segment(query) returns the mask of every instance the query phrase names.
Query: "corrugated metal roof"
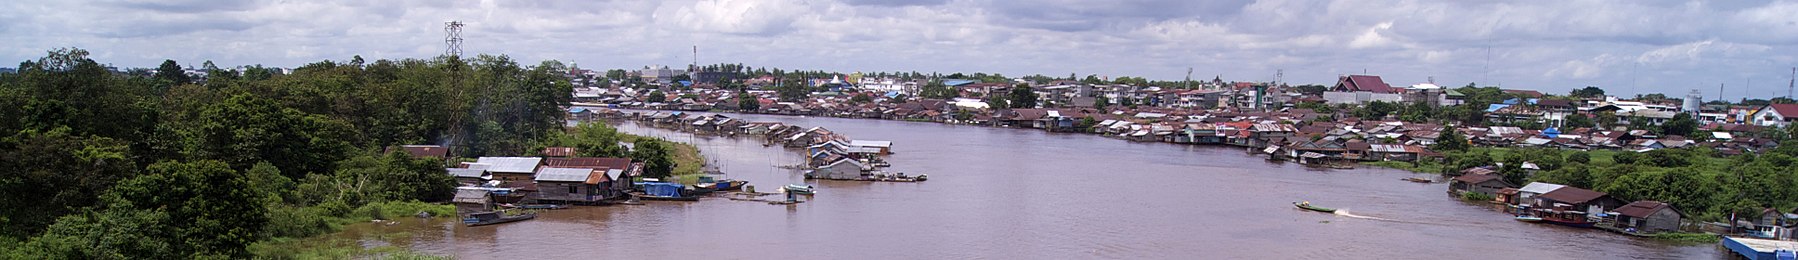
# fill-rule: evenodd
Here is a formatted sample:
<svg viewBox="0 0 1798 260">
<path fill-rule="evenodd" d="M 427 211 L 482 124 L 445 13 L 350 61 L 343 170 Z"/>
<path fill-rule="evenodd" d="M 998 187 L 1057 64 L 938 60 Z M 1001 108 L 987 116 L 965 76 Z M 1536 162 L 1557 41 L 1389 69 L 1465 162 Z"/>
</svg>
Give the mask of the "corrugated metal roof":
<svg viewBox="0 0 1798 260">
<path fill-rule="evenodd" d="M 455 177 L 478 178 L 483 176 L 485 171 L 481 169 L 457 168 L 447 168 L 446 171 L 451 175 Z"/>
<path fill-rule="evenodd" d="M 885 141 L 863 140 L 850 140 L 850 146 L 873 147 L 889 148 L 893 145 L 891 141 Z"/>
<path fill-rule="evenodd" d="M 531 173 L 535 172 L 536 168 L 540 163 L 542 159 L 537 157 L 479 157 L 476 163 L 493 165 L 487 170 L 491 172 L 508 173 Z"/>
<path fill-rule="evenodd" d="M 1537 182 L 1533 182 L 1528 184 L 1522 188 L 1518 188 L 1519 192 L 1525 192 L 1539 194 L 1544 194 L 1555 190 L 1560 189 L 1565 187 L 1565 185 Z"/>
<path fill-rule="evenodd" d="M 584 182 L 587 181 L 593 170 L 584 168 L 543 168 L 536 173 L 535 180 L 540 181 Z"/>
</svg>

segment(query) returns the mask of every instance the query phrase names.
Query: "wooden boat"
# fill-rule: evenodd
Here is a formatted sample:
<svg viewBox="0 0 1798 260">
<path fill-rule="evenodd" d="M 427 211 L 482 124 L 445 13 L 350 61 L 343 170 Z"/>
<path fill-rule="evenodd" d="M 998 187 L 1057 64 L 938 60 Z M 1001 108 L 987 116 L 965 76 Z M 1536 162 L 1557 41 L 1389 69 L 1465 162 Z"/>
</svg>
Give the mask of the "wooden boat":
<svg viewBox="0 0 1798 260">
<path fill-rule="evenodd" d="M 786 190 L 786 191 L 801 195 L 811 195 L 816 194 L 812 186 L 808 186 L 796 184 L 790 184 L 782 188 Z"/>
<path fill-rule="evenodd" d="M 516 215 L 506 215 L 500 211 L 493 211 L 489 212 L 472 213 L 468 217 L 464 218 L 465 225 L 470 227 L 477 226 L 489 225 L 506 223 L 533 219 L 536 214 L 528 212 Z"/>
<path fill-rule="evenodd" d="M 518 207 L 525 209 L 548 209 L 546 210 L 564 209 L 569 208 L 569 205 L 557 204 L 528 204 Z"/>
<path fill-rule="evenodd" d="M 1589 221 L 1568 219 L 1560 218 L 1551 217 L 1547 218 L 1539 218 L 1541 219 L 1540 223 L 1546 223 L 1560 225 L 1569 227 L 1580 228 L 1590 228 L 1594 227 L 1595 223 Z"/>
<path fill-rule="evenodd" d="M 1334 213 L 1337 209 L 1328 208 L 1313 206 L 1307 203 L 1294 202 L 1293 205 L 1298 208 L 1308 210 L 1327 213 Z"/>
<path fill-rule="evenodd" d="M 1412 182 L 1421 183 L 1432 183 L 1435 181 L 1427 178 L 1415 177 L 1411 177 L 1409 178 L 1402 179 L 1404 180 Z"/>
<path fill-rule="evenodd" d="M 1530 216 L 1516 216 L 1514 219 L 1518 221 L 1525 222 L 1529 222 L 1533 223 L 1536 222 L 1540 222 L 1544 219 L 1538 217 Z"/>
</svg>

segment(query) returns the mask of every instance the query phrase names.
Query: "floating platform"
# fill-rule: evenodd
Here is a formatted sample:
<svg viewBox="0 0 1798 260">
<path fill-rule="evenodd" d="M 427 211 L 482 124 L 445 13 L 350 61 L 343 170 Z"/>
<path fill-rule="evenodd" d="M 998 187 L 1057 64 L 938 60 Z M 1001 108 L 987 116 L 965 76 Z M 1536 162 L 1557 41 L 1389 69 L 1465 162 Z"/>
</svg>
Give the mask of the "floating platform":
<svg viewBox="0 0 1798 260">
<path fill-rule="evenodd" d="M 1789 241 L 1765 239 L 1734 237 L 1724 236 L 1721 241 L 1722 245 L 1730 250 L 1739 254 L 1750 260 L 1773 260 L 1780 259 L 1776 251 L 1782 249 L 1791 250 L 1798 249 L 1798 241 Z M 1789 253 L 1792 251 L 1784 251 Z"/>
</svg>

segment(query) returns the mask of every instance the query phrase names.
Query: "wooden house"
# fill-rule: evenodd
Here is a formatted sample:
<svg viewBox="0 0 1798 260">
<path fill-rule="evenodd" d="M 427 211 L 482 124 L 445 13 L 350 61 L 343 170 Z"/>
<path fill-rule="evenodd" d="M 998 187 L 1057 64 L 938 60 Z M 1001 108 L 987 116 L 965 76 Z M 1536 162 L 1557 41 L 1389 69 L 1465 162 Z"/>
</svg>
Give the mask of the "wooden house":
<svg viewBox="0 0 1798 260">
<path fill-rule="evenodd" d="M 1470 174 L 1458 176 L 1450 180 L 1450 187 L 1449 191 L 1457 195 L 1466 192 L 1477 193 L 1497 196 L 1499 191 L 1508 188 L 1513 188 L 1516 186 L 1505 181 L 1496 174 Z"/>
<path fill-rule="evenodd" d="M 462 186 L 478 186 L 483 184 L 491 178 L 486 171 L 484 166 L 479 168 L 446 168 L 446 172 L 453 176 L 457 183 Z"/>
<path fill-rule="evenodd" d="M 1668 231 L 1678 231 L 1683 215 L 1677 209 L 1666 203 L 1646 200 L 1642 201 L 1636 201 L 1616 209 L 1618 214 L 1616 223 L 1618 228 L 1632 229 L 1637 232 L 1650 233 Z"/>
<path fill-rule="evenodd" d="M 841 180 L 848 180 L 861 178 L 863 173 L 871 168 L 855 159 L 842 158 L 817 168 L 807 173 L 808 178 L 834 179 Z"/>
<path fill-rule="evenodd" d="M 611 194 L 607 185 L 612 181 L 604 170 L 598 170 L 586 168 L 563 168 L 545 167 L 540 169 L 536 176 L 537 190 L 535 194 L 537 201 L 556 202 L 571 204 L 593 204 L 611 198 L 607 196 Z"/>
<path fill-rule="evenodd" d="M 1536 208 L 1547 209 L 1553 209 L 1560 212 L 1569 213 L 1583 213 L 1588 218 L 1599 218 L 1599 215 L 1622 206 L 1624 203 L 1602 192 L 1572 187 L 1563 187 L 1534 197 L 1536 198 Z"/>
<path fill-rule="evenodd" d="M 493 196 L 490 191 L 482 189 L 472 188 L 458 188 L 456 193 L 452 200 L 456 207 L 458 215 L 465 215 L 471 213 L 492 211 L 494 208 L 494 203 Z"/>
</svg>

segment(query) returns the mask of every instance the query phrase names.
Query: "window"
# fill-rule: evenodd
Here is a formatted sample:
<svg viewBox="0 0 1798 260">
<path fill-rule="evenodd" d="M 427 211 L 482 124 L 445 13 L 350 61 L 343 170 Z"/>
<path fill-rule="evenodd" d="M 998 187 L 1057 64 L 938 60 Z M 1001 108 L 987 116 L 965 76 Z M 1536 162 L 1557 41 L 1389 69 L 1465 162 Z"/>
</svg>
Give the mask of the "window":
<svg viewBox="0 0 1798 260">
<path fill-rule="evenodd" d="M 568 193 L 574 194 L 572 193 L 578 193 L 578 187 L 576 186 L 569 186 L 568 189 Z"/>
</svg>

